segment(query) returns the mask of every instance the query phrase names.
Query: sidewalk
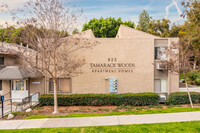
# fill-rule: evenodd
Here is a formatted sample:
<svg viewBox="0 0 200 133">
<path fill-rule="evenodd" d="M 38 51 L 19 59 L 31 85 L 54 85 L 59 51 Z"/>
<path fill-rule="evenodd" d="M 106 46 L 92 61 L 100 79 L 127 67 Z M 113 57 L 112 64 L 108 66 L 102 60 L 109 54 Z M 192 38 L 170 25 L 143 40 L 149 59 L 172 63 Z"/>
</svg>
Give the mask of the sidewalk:
<svg viewBox="0 0 200 133">
<path fill-rule="evenodd" d="M 124 115 L 114 116 L 94 117 L 88 117 L 68 118 L 60 118 L 42 119 L 22 120 L 4 120 L 0 121 L 0 129 L 17 129 L 36 128 L 45 128 L 64 127 L 71 127 L 90 126 L 96 126 L 115 125 L 122 125 L 135 124 L 154 123 L 172 122 L 191 121 L 195 121 L 200 120 L 200 111 L 196 112 L 191 112 L 175 113 L 155 114 L 135 115 Z"/>
</svg>

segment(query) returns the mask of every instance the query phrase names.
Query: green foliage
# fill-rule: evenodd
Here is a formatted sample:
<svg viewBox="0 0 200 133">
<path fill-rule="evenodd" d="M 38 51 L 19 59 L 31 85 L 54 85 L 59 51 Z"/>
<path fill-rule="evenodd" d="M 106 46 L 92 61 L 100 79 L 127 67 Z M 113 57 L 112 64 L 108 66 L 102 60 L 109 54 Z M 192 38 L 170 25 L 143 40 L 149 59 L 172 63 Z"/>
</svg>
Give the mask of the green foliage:
<svg viewBox="0 0 200 133">
<path fill-rule="evenodd" d="M 148 32 L 148 33 L 158 36 L 165 37 L 169 37 L 169 31 L 170 31 L 169 27 L 170 21 L 167 19 L 163 19 L 161 20 L 154 20 L 150 21 L 148 27 L 149 27 Z"/>
<path fill-rule="evenodd" d="M 184 79 L 184 73 L 180 73 L 179 75 L 179 79 Z"/>
<path fill-rule="evenodd" d="M 188 79 L 193 81 L 196 80 L 198 78 L 200 78 L 200 72 L 198 70 L 194 70 L 190 72 L 187 74 L 187 77 L 190 78 Z"/>
<path fill-rule="evenodd" d="M 72 33 L 73 35 L 79 33 L 79 30 L 77 28 L 73 30 Z"/>
<path fill-rule="evenodd" d="M 186 75 L 188 83 L 194 85 L 200 85 L 200 71 L 198 70 L 194 70 L 192 71 L 191 71 L 188 73 Z M 182 80 L 183 78 L 183 74 L 181 72 L 180 76 Z"/>
<path fill-rule="evenodd" d="M 21 116 L 24 117 L 22 116 L 28 117 L 32 115 L 28 112 L 23 112 L 19 111 L 17 112 L 16 112 L 11 113 L 15 116 Z"/>
<path fill-rule="evenodd" d="M 84 31 L 90 29 L 92 30 L 95 36 L 95 37 L 102 38 L 111 38 L 116 36 L 120 25 L 122 24 L 132 28 L 135 28 L 135 26 L 134 22 L 128 21 L 123 22 L 120 17 L 117 20 L 114 18 L 109 17 L 111 18 L 107 18 L 103 19 L 105 18 L 95 19 L 96 18 L 91 19 L 88 23 L 83 25 L 83 27 L 82 31 Z"/>
<path fill-rule="evenodd" d="M 67 127 L 51 128 L 47 128 L 29 129 L 13 129 L 1 130 L 1 133 L 133 133 L 131 132 L 138 133 L 184 133 L 198 133 L 200 130 L 200 121 L 188 121 L 186 122 L 178 122 L 164 123 L 144 124 L 123 125 L 103 126 L 82 127 Z"/>
<path fill-rule="evenodd" d="M 171 93 L 168 97 L 166 103 L 166 104 L 170 105 L 185 104 L 189 104 L 190 102 L 189 103 L 188 93 L 186 92 L 174 92 L 176 93 Z M 194 92 L 192 92 L 190 93 L 191 97 L 193 103 L 196 104 L 200 103 L 200 93 Z"/>
<path fill-rule="evenodd" d="M 137 26 L 137 30 L 140 30 L 146 32 L 148 31 L 148 26 L 151 19 L 151 18 L 148 13 L 144 10 L 143 11 L 139 16 L 139 21 Z"/>
<path fill-rule="evenodd" d="M 173 108 L 172 109 L 172 105 L 170 105 L 171 107 L 166 109 L 157 109 L 141 110 L 144 108 L 140 107 L 136 107 L 135 109 L 137 110 L 133 111 L 129 111 L 119 112 L 118 113 L 119 109 L 123 109 L 122 108 L 118 108 L 111 110 L 114 112 L 104 113 L 78 113 L 65 115 L 59 116 L 49 116 L 37 114 L 24 118 L 27 119 L 34 119 L 51 118 L 64 118 L 81 117 L 90 117 L 105 116 L 122 115 L 128 115 L 135 114 L 133 115 L 149 114 L 153 114 L 168 113 L 185 112 L 200 111 L 200 108 Z M 98 110 L 93 110 L 93 112 L 95 112 Z M 125 108 L 126 108 L 126 106 L 122 107 Z M 78 110 L 75 111 L 78 112 Z"/>
<path fill-rule="evenodd" d="M 180 40 L 184 40 L 184 41 L 189 43 L 191 46 L 191 48 L 195 54 L 194 59 L 194 64 L 199 64 L 200 62 L 200 43 L 200 33 L 199 35 L 200 27 L 200 1 L 198 0 L 190 0 L 188 1 L 183 1 L 182 4 L 185 9 L 183 13 L 183 16 L 187 16 L 187 21 L 185 21 L 183 28 L 180 32 L 181 36 Z M 197 80 L 196 82 L 198 82 Z"/>
<path fill-rule="evenodd" d="M 179 37 L 179 32 L 181 31 L 182 27 L 182 25 L 177 25 L 173 24 L 169 32 L 169 37 Z"/>
<path fill-rule="evenodd" d="M 126 93 L 128 94 L 82 94 L 64 95 L 58 95 L 58 105 L 63 106 L 105 106 L 116 105 L 118 106 L 123 105 L 142 106 L 154 105 L 158 105 L 159 101 L 159 95 L 154 93 L 139 93 L 135 94 L 131 93 Z M 40 103 L 43 105 L 50 105 L 50 106 L 54 105 L 54 102 L 53 95 L 49 94 L 45 94 L 47 95 L 42 95 L 39 99 Z"/>
<path fill-rule="evenodd" d="M 3 29 L 0 29 L 0 41 L 3 42 L 9 43 L 22 44 L 20 43 L 25 44 L 26 44 L 31 41 L 28 39 L 33 36 L 30 31 L 34 31 L 36 34 L 36 32 L 42 37 L 43 37 L 43 33 L 46 32 L 51 32 L 51 30 L 48 30 L 41 27 L 42 28 L 37 28 L 31 25 L 27 25 L 27 26 L 20 28 L 15 28 L 11 26 Z M 57 35 L 59 35 L 63 37 L 67 37 L 69 35 L 68 32 L 64 31 L 57 31 Z M 29 38 L 26 37 L 29 36 Z"/>
</svg>

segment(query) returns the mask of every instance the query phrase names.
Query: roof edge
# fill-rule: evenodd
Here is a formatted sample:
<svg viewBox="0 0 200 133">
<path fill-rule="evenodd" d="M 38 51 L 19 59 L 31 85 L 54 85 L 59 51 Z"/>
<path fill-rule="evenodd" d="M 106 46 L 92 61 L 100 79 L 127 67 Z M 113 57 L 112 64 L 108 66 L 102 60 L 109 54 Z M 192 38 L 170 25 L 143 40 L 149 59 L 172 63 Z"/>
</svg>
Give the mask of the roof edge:
<svg viewBox="0 0 200 133">
<path fill-rule="evenodd" d="M 121 32 L 121 28 L 126 28 L 130 30 L 136 31 L 146 35 L 151 36 L 157 38 L 161 38 L 161 37 L 153 35 L 149 33 L 142 31 L 129 27 L 122 24 L 121 24 L 117 33 L 116 38 L 119 38 L 118 35 L 119 37 L 118 33 Z"/>
</svg>

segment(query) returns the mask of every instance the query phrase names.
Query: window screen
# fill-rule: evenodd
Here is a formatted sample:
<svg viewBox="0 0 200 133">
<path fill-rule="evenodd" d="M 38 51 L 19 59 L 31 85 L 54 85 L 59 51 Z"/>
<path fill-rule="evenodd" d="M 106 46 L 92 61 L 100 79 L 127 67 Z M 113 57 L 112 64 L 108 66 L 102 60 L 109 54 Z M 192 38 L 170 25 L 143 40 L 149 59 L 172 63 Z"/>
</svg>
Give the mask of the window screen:
<svg viewBox="0 0 200 133">
<path fill-rule="evenodd" d="M 155 79 L 154 88 L 155 93 L 160 93 L 161 85 L 160 79 Z"/>
<path fill-rule="evenodd" d="M 161 92 L 167 92 L 167 80 L 161 79 Z"/>
<path fill-rule="evenodd" d="M 155 79 L 154 82 L 154 89 L 155 93 L 167 93 L 168 89 L 167 91 L 167 80 L 163 79 Z"/>
<path fill-rule="evenodd" d="M 53 79 L 49 79 L 49 91 L 53 92 L 54 90 L 54 86 Z M 57 91 L 59 91 L 59 79 L 57 79 Z"/>
</svg>

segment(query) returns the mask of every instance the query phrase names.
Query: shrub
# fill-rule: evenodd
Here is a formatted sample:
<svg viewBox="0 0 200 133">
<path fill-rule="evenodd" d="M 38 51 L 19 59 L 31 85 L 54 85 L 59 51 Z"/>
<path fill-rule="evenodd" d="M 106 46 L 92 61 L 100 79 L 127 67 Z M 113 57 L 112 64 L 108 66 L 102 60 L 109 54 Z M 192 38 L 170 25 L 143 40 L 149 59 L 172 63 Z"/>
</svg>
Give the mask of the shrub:
<svg viewBox="0 0 200 133">
<path fill-rule="evenodd" d="M 197 78 L 195 81 L 196 86 L 197 85 L 200 85 L 200 78 Z"/>
<path fill-rule="evenodd" d="M 23 112 L 17 111 L 19 112 L 13 112 L 12 114 L 15 116 L 23 116 L 21 117 L 27 116 L 25 117 L 31 116 L 31 113 L 27 112 Z"/>
<path fill-rule="evenodd" d="M 196 85 L 200 85 L 200 71 L 198 70 L 194 70 L 188 73 L 187 74 L 187 79 L 189 84 Z"/>
<path fill-rule="evenodd" d="M 176 93 L 171 93 L 168 97 L 166 103 L 166 104 L 171 105 L 169 104 L 173 105 L 182 104 L 187 104 L 191 103 L 189 101 L 188 93 L 186 92 L 174 92 Z M 189 93 L 191 94 L 191 98 L 193 103 L 200 103 L 200 93 L 194 92 Z"/>
<path fill-rule="evenodd" d="M 200 77 L 200 72 L 198 70 L 194 70 L 190 72 L 187 74 L 187 76 L 189 79 L 189 80 L 193 81 Z"/>
<path fill-rule="evenodd" d="M 139 106 L 158 105 L 159 103 L 159 95 L 154 93 L 135 93 L 137 94 L 132 93 L 129 93 L 125 94 L 76 94 L 68 95 L 58 94 L 57 99 L 58 97 L 58 105 L 63 106 L 103 106 L 118 105 L 116 106 L 125 105 Z M 53 94 L 47 94 L 43 95 L 39 98 L 40 104 L 45 105 L 54 105 L 54 101 Z"/>
</svg>

